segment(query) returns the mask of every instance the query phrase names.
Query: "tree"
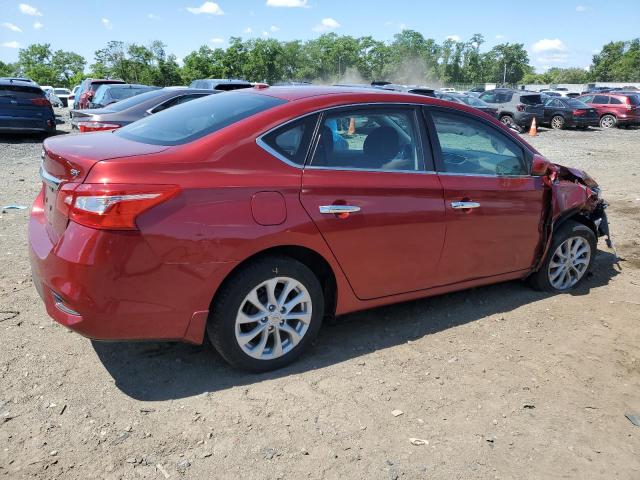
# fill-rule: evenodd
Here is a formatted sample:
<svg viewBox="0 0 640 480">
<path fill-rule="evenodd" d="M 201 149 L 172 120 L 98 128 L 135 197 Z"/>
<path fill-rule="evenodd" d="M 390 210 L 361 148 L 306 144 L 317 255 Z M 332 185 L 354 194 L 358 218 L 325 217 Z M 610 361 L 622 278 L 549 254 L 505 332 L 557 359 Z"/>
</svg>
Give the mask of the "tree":
<svg viewBox="0 0 640 480">
<path fill-rule="evenodd" d="M 16 75 L 17 71 L 17 67 L 18 68 L 16 64 L 6 63 L 0 61 L 0 77 L 8 77 Z"/>
<path fill-rule="evenodd" d="M 84 58 L 76 53 L 59 50 L 52 52 L 49 44 L 33 44 L 19 51 L 19 59 L 17 65 L 19 73 L 34 80 L 41 85 L 50 85 L 57 86 L 61 85 L 71 87 L 84 70 L 86 62 Z"/>
<path fill-rule="evenodd" d="M 183 66 L 181 74 L 184 82 L 188 84 L 195 79 L 212 78 L 221 78 L 225 76 L 225 69 L 223 64 L 224 56 L 224 50 L 218 48 L 214 50 L 207 46 L 203 45 L 196 51 L 194 51 L 183 58 Z"/>
<path fill-rule="evenodd" d="M 523 44 L 515 44 L 505 43 L 494 46 L 488 53 L 483 56 L 483 66 L 488 75 L 487 80 L 493 82 L 497 83 L 516 84 L 522 80 L 525 74 L 533 72 L 533 68 L 529 64 L 529 58 Z"/>
</svg>

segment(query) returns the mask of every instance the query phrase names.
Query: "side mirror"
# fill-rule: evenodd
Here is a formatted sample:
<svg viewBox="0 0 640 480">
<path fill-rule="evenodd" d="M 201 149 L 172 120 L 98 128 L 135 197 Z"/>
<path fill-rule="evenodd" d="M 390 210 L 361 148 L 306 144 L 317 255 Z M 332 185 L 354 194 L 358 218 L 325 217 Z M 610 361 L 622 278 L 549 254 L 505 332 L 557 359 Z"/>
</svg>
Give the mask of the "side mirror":
<svg viewBox="0 0 640 480">
<path fill-rule="evenodd" d="M 533 156 L 531 172 L 531 176 L 544 176 L 550 171 L 551 162 L 543 156 L 537 154 Z"/>
</svg>

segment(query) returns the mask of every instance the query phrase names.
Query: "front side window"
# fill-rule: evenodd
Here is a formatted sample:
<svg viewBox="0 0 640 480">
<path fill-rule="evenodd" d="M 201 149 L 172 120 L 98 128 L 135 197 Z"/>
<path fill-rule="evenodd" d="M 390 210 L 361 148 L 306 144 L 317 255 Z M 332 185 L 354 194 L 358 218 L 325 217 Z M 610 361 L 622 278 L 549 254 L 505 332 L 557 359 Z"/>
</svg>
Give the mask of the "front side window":
<svg viewBox="0 0 640 480">
<path fill-rule="evenodd" d="M 319 138 L 311 163 L 313 167 L 391 171 L 417 171 L 424 170 L 424 159 L 419 132 L 417 113 L 413 108 L 388 108 L 340 111 L 327 113 L 323 117 L 319 132 Z"/>
<path fill-rule="evenodd" d="M 468 116 L 454 113 L 435 111 L 432 115 L 442 154 L 440 167 L 447 173 L 460 174 L 508 176 L 528 174 L 528 169 L 523 150 L 518 144 L 491 126 Z"/>
<path fill-rule="evenodd" d="M 265 145 L 279 156 L 283 158 L 287 161 L 303 166 L 308 150 L 309 145 L 317 119 L 317 115 L 313 115 L 285 125 L 265 135 L 262 139 Z"/>
<path fill-rule="evenodd" d="M 144 143 L 160 145 L 178 145 L 190 142 L 254 115 L 285 103 L 287 101 L 265 95 L 250 93 L 227 93 L 223 94 L 212 95 L 185 103 L 139 120 L 115 131 L 114 134 L 133 141 Z"/>
</svg>

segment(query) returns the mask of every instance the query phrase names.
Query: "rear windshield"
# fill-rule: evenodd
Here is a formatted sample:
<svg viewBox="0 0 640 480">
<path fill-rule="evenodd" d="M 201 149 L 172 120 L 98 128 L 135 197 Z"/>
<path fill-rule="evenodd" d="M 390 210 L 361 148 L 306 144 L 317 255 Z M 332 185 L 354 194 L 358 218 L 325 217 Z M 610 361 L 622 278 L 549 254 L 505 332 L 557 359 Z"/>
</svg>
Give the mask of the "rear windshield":
<svg viewBox="0 0 640 480">
<path fill-rule="evenodd" d="M 564 101 L 569 107 L 576 108 L 583 108 L 581 109 L 587 108 L 591 108 L 585 103 L 579 100 L 571 99 L 565 99 Z"/>
<path fill-rule="evenodd" d="M 520 102 L 526 105 L 532 105 L 543 104 L 542 99 L 540 95 L 522 95 L 520 98 Z"/>
<path fill-rule="evenodd" d="M 138 142 L 159 145 L 177 145 L 187 143 L 261 112 L 285 103 L 286 101 L 263 95 L 240 93 L 226 93 L 217 95 L 212 95 L 185 103 L 163 111 L 135 122 L 118 130 L 113 134 Z"/>
<path fill-rule="evenodd" d="M 124 110 L 135 106 L 146 101 L 157 97 L 159 102 L 162 100 L 159 98 L 166 96 L 166 92 L 162 92 L 158 90 L 152 90 L 147 92 L 134 96 L 116 103 L 112 104 L 108 106 L 108 110 L 114 112 L 119 112 Z"/>
<path fill-rule="evenodd" d="M 65 95 L 70 93 L 71 92 L 67 89 L 63 89 L 57 88 L 59 89 L 54 89 L 54 93 L 57 95 L 61 95 L 59 94 Z"/>
<path fill-rule="evenodd" d="M 45 95 L 41 88 L 25 85 L 8 84 L 10 85 L 0 85 L 0 97 L 4 97 L 23 98 L 27 99 L 38 98 L 42 97 Z"/>
<path fill-rule="evenodd" d="M 132 88 L 126 87 L 111 87 L 108 93 L 110 98 L 116 100 L 121 100 L 129 98 L 145 92 L 149 91 L 149 87 Z"/>
</svg>

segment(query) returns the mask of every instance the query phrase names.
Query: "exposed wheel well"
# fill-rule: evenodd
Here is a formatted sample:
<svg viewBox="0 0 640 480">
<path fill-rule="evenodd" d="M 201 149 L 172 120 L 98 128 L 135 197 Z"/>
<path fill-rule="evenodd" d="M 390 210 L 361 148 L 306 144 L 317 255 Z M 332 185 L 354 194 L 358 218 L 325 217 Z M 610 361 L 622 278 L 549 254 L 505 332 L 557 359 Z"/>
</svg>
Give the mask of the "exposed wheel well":
<svg viewBox="0 0 640 480">
<path fill-rule="evenodd" d="M 555 223 L 553 228 L 554 232 L 563 224 L 568 220 L 572 220 L 584 225 L 591 229 L 597 237 L 598 236 L 597 227 L 593 221 L 582 213 L 578 211 L 572 211 L 574 212 L 569 212 L 565 215 L 560 217 Z"/>
<path fill-rule="evenodd" d="M 212 300 L 211 305 L 215 303 L 217 294 L 233 277 L 236 272 L 243 267 L 260 258 L 273 255 L 278 256 L 286 256 L 305 264 L 317 277 L 322 287 L 325 304 L 325 316 L 331 317 L 335 314 L 337 298 L 337 286 L 334 272 L 328 262 L 319 254 L 309 248 L 291 245 L 274 247 L 259 252 L 249 257 L 237 265 L 227 276 L 218 289 Z"/>
</svg>

